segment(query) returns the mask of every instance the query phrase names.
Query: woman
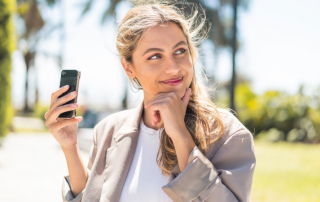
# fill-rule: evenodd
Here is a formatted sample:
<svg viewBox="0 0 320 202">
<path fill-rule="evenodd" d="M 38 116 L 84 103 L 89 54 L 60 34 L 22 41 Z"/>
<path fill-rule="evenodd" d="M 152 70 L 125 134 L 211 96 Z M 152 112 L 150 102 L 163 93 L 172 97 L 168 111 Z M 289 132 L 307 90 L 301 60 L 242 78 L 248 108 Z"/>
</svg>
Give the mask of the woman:
<svg viewBox="0 0 320 202">
<path fill-rule="evenodd" d="M 204 20 L 196 27 L 197 13 L 187 20 L 174 5 L 154 4 L 146 4 L 132 8 L 126 15 L 119 25 L 117 39 L 117 46 L 123 67 L 133 85 L 144 91 L 144 99 L 137 108 L 122 111 L 111 115 L 105 118 L 94 127 L 93 140 L 89 162 L 86 169 L 80 155 L 77 140 L 77 124 L 81 121 L 81 117 L 59 122 L 56 120 L 59 114 L 78 107 L 69 105 L 59 106 L 77 96 L 72 94 L 56 99 L 69 88 L 61 88 L 52 94 L 51 106 L 46 115 L 46 124 L 55 138 L 61 145 L 68 165 L 69 175 L 64 177 L 62 193 L 64 201 L 90 202 L 141 201 L 203 201 L 218 202 L 249 201 L 254 170 L 256 162 L 252 134 L 227 110 L 218 108 L 211 102 L 205 89 L 197 80 L 194 69 L 198 54 L 197 46 L 199 33 L 204 24 Z"/>
</svg>

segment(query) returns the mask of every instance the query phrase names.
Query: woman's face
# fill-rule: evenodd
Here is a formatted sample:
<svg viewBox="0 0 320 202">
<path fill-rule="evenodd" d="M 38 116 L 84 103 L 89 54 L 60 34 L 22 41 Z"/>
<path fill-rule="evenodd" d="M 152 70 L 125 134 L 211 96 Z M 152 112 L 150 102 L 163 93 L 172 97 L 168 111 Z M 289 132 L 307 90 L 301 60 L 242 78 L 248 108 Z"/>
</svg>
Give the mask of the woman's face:
<svg viewBox="0 0 320 202">
<path fill-rule="evenodd" d="M 122 57 L 121 62 L 128 76 L 131 78 L 137 77 L 144 91 L 145 100 L 149 100 L 157 94 L 163 92 L 167 92 L 176 91 L 181 99 L 184 95 L 186 90 L 190 85 L 192 80 L 193 72 L 192 62 L 186 38 L 180 28 L 174 23 L 170 22 L 167 26 L 163 27 L 158 25 L 150 28 L 141 39 L 132 55 L 133 63 L 131 64 L 127 62 Z M 174 81 L 170 81 L 170 79 L 174 79 Z"/>
</svg>

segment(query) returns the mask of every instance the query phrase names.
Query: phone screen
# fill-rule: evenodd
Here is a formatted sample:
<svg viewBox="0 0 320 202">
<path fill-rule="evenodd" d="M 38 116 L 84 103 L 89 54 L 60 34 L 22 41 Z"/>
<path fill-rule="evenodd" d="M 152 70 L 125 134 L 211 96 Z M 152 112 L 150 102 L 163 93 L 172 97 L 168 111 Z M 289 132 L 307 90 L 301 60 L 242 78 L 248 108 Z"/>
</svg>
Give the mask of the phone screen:
<svg viewBox="0 0 320 202">
<path fill-rule="evenodd" d="M 69 87 L 67 91 L 66 92 L 59 96 L 59 98 L 64 96 L 72 92 L 77 90 L 78 78 L 78 71 L 76 70 L 63 70 L 61 73 L 60 87 L 62 87 L 66 85 L 69 85 Z M 60 114 L 59 117 L 64 118 L 71 118 L 76 111 L 75 110 L 71 110 Z M 76 102 L 76 98 L 73 99 L 61 105 L 64 105 L 74 103 Z"/>
</svg>

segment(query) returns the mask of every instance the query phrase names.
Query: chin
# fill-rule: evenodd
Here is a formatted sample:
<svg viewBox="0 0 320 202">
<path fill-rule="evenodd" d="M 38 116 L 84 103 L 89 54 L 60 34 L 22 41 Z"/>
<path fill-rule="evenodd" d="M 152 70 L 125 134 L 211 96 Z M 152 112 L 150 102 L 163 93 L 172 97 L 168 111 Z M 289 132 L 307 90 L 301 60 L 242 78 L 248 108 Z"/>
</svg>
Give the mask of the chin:
<svg viewBox="0 0 320 202">
<path fill-rule="evenodd" d="M 184 96 L 187 89 L 185 86 L 183 89 L 179 90 L 179 97 L 182 99 Z"/>
</svg>

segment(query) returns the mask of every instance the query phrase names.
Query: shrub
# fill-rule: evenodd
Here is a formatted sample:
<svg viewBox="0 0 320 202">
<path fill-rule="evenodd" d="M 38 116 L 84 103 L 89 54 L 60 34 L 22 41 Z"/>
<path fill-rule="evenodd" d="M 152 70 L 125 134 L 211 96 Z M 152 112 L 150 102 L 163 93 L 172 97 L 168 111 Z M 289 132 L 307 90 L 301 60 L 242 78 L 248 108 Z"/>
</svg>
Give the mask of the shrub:
<svg viewBox="0 0 320 202">
<path fill-rule="evenodd" d="M 319 142 L 320 138 L 320 92 L 315 92 L 313 96 L 307 96 L 303 94 L 303 85 L 296 94 L 292 95 L 279 91 L 267 91 L 261 95 L 255 95 L 252 91 L 249 83 L 241 83 L 237 85 L 235 92 L 236 93 L 235 98 L 236 110 L 239 120 L 252 132 L 254 136 L 261 136 L 260 138 L 275 142 L 283 140 L 293 142 Z M 227 99 L 219 99 L 223 101 Z"/>
<path fill-rule="evenodd" d="M 14 29 L 12 19 L 13 14 L 15 7 L 16 2 L 12 0 L 2 0 L 0 4 L 0 121 L 0 137 L 6 136 L 9 130 L 10 124 L 13 117 L 14 113 L 13 107 L 11 103 L 11 77 L 10 73 L 12 68 L 11 65 L 11 54 L 15 48 L 14 33 Z"/>
</svg>

